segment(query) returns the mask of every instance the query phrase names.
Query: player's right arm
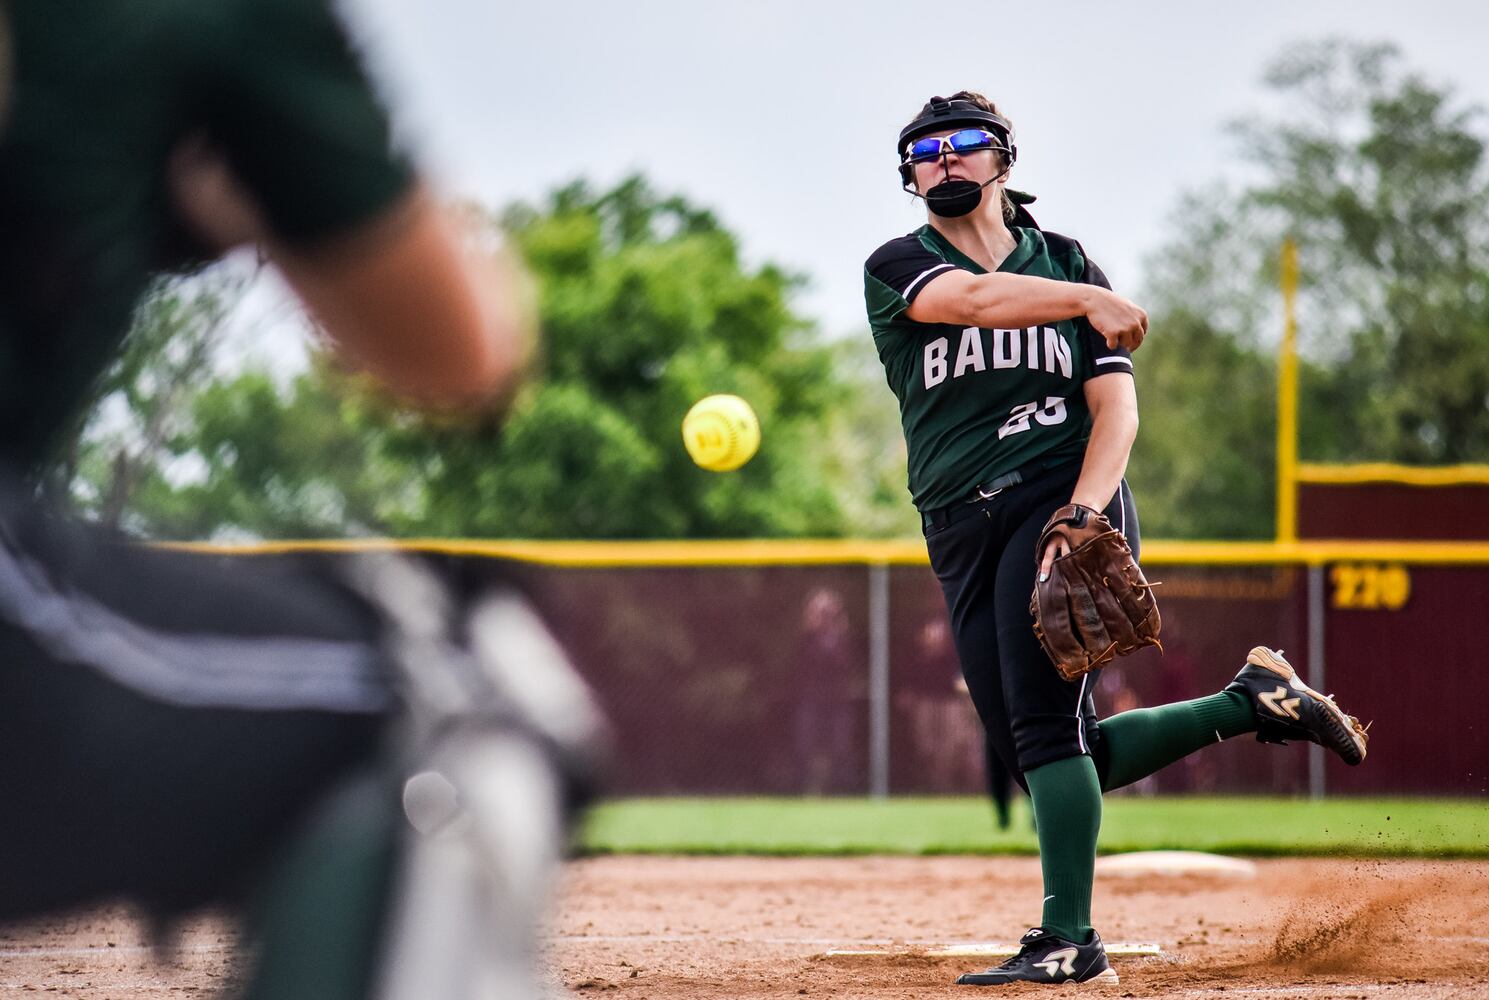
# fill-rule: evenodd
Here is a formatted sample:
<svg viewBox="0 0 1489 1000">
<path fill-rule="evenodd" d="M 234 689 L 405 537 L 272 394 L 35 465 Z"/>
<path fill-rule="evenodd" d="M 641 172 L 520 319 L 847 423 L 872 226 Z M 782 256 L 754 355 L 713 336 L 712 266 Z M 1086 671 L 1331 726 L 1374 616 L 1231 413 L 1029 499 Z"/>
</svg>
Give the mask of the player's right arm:
<svg viewBox="0 0 1489 1000">
<path fill-rule="evenodd" d="M 1097 286 L 1001 272 L 978 274 L 955 268 L 949 268 L 927 280 L 924 290 L 912 301 L 907 316 L 917 322 L 974 326 L 987 329 L 1017 329 L 1084 316 L 1111 346 L 1137 347 L 1147 333 L 1147 312 L 1120 295 Z"/>
<path fill-rule="evenodd" d="M 1107 289 L 1096 285 L 1000 272 L 977 274 L 937 256 L 912 235 L 887 242 L 870 257 L 865 267 L 870 283 L 886 291 L 896 306 L 893 311 L 915 322 L 995 329 L 1015 329 L 1085 317 L 1112 347 L 1136 348 L 1147 331 L 1147 315 L 1141 308 Z"/>
<path fill-rule="evenodd" d="M 534 334 L 525 288 L 515 267 L 490 253 L 477 253 L 456 221 L 428 193 L 409 164 L 392 150 L 390 125 L 328 0 L 263 0 L 242 6 L 203 67 L 202 131 L 181 144 L 170 167 L 176 209 L 184 222 L 215 251 L 249 240 L 262 245 L 344 356 L 396 391 L 423 403 L 474 406 L 509 389 L 530 352 Z"/>
<path fill-rule="evenodd" d="M 504 257 L 471 251 L 456 222 L 418 185 L 379 216 L 328 245 L 305 249 L 281 243 L 271 236 L 267 243 L 272 259 L 347 360 L 415 402 L 474 407 L 507 389 L 522 372 L 536 340 L 532 313 L 518 268 Z"/>
</svg>

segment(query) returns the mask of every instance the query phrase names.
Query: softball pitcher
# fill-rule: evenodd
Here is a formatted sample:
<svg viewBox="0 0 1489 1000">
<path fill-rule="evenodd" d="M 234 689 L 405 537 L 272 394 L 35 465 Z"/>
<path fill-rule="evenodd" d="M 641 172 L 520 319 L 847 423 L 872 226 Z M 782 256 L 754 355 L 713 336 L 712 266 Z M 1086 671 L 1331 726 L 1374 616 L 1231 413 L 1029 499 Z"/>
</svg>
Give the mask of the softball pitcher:
<svg viewBox="0 0 1489 1000">
<path fill-rule="evenodd" d="M 897 137 L 900 180 L 928 209 L 928 224 L 877 249 L 865 264 L 865 296 L 874 342 L 899 405 L 908 449 L 909 490 L 921 516 L 930 561 L 942 587 L 967 687 L 993 746 L 1033 798 L 1045 891 L 1040 925 L 1024 934 L 1019 954 L 997 968 L 961 975 L 960 984 L 988 986 L 1017 982 L 1117 981 L 1090 916 L 1102 792 L 1131 783 L 1211 743 L 1253 731 L 1261 741 L 1306 740 L 1326 746 L 1351 765 L 1364 759 L 1367 740 L 1358 722 L 1304 684 L 1277 651 L 1255 647 L 1234 682 L 1213 696 L 1097 719 L 1091 696 L 1097 673 L 1065 681 L 1035 636 L 1029 600 L 1035 585 L 1070 548 L 1058 530 L 1036 551 L 1046 527 L 1105 516 L 1138 554 L 1141 539 L 1136 508 L 1124 475 L 1139 422 L 1131 356 L 1148 331 L 1146 313 L 1116 293 L 1076 240 L 1039 229 L 1024 206 L 1032 200 L 1005 187 L 1016 157 L 1012 125 L 985 96 L 965 91 L 931 99 Z"/>
</svg>

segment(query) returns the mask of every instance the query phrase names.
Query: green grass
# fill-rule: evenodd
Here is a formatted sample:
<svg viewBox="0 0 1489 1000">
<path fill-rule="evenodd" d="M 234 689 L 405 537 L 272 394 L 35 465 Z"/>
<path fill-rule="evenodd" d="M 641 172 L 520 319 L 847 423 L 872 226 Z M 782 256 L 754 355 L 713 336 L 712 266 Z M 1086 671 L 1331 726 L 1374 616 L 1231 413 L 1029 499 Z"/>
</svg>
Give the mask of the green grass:
<svg viewBox="0 0 1489 1000">
<path fill-rule="evenodd" d="M 744 854 L 769 855 L 942 854 L 1034 854 L 1037 848 L 1026 800 L 1016 801 L 1012 830 L 997 831 L 988 801 L 978 798 L 895 798 L 878 801 L 864 799 L 654 798 L 619 800 L 601 804 L 590 815 L 579 838 L 581 853 Z M 1365 857 L 1489 857 L 1489 802 L 1477 800 L 1390 799 L 1168 798 L 1115 797 L 1105 800 L 1100 849 L 1107 853 L 1141 850 L 1182 849 L 1257 856 L 1330 855 Z"/>
</svg>

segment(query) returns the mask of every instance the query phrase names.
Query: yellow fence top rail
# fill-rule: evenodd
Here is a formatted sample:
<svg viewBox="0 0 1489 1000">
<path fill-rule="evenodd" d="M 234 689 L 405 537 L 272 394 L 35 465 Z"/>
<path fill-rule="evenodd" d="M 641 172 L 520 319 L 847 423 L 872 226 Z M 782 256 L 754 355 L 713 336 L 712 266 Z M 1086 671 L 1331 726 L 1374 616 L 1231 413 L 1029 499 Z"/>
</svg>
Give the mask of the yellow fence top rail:
<svg viewBox="0 0 1489 1000">
<path fill-rule="evenodd" d="M 176 542 L 160 544 L 167 548 L 235 555 L 262 555 L 298 552 L 410 551 L 509 559 L 538 564 L 573 567 L 652 567 L 868 564 L 873 565 L 924 565 L 928 561 L 922 540 L 675 540 L 653 541 L 546 541 L 439 539 L 300 540 L 234 544 Z M 1153 541 L 1142 544 L 1142 563 L 1150 565 L 1316 565 L 1341 562 L 1395 562 L 1412 564 L 1489 565 L 1489 542 L 1425 542 L 1340 540 L 1289 542 Z"/>
<path fill-rule="evenodd" d="M 1489 464 L 1470 464 L 1424 467 L 1388 463 L 1334 464 L 1302 463 L 1297 468 L 1297 477 L 1300 482 L 1323 484 L 1396 483 L 1421 486 L 1489 485 Z"/>
</svg>

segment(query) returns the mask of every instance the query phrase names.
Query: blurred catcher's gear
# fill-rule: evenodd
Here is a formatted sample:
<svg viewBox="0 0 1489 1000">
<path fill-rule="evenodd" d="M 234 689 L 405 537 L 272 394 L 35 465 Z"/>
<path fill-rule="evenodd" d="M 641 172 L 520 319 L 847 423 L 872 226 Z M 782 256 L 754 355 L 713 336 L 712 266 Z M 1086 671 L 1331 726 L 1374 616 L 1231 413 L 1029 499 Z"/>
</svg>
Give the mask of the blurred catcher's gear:
<svg viewBox="0 0 1489 1000">
<path fill-rule="evenodd" d="M 1036 580 L 1030 606 L 1036 636 L 1062 676 L 1069 682 L 1121 655 L 1126 655 L 1148 645 L 1159 645 L 1161 618 L 1149 584 L 1135 561 L 1127 541 L 1098 510 L 1071 503 L 1054 511 L 1043 529 L 1034 556 L 1038 564 L 1052 539 L 1064 538 L 1071 551 L 1053 562 L 1046 580 Z"/>
<path fill-rule="evenodd" d="M 959 985 L 996 986 L 1024 982 L 1053 984 L 1095 982 L 1102 985 L 1116 985 L 1119 981 L 1117 973 L 1111 968 L 1100 935 L 1093 931 L 1091 942 L 1080 944 L 1055 935 L 1041 926 L 1027 931 L 1020 942 L 1020 951 L 1001 965 L 979 973 L 965 973 L 956 980 Z"/>
<path fill-rule="evenodd" d="M 1343 712 L 1330 696 L 1320 695 L 1305 684 L 1279 650 L 1258 646 L 1249 651 L 1246 664 L 1226 689 L 1240 692 L 1248 697 L 1256 713 L 1258 742 L 1283 744 L 1290 740 L 1303 740 L 1320 745 L 1334 752 L 1347 764 L 1353 766 L 1360 764 L 1366 756 L 1369 726 L 1362 726 L 1358 719 Z"/>
<path fill-rule="evenodd" d="M 409 716 L 400 756 L 402 808 L 407 820 L 391 912 L 387 916 L 374 995 L 381 1000 L 460 1000 L 490 997 L 534 998 L 540 992 L 533 977 L 538 931 L 578 808 L 589 798 L 605 740 L 602 717 L 556 641 L 517 591 L 498 588 L 461 607 L 444 586 L 410 561 L 387 555 L 370 555 L 355 565 L 355 584 L 391 621 L 390 651 Z"/>
</svg>

